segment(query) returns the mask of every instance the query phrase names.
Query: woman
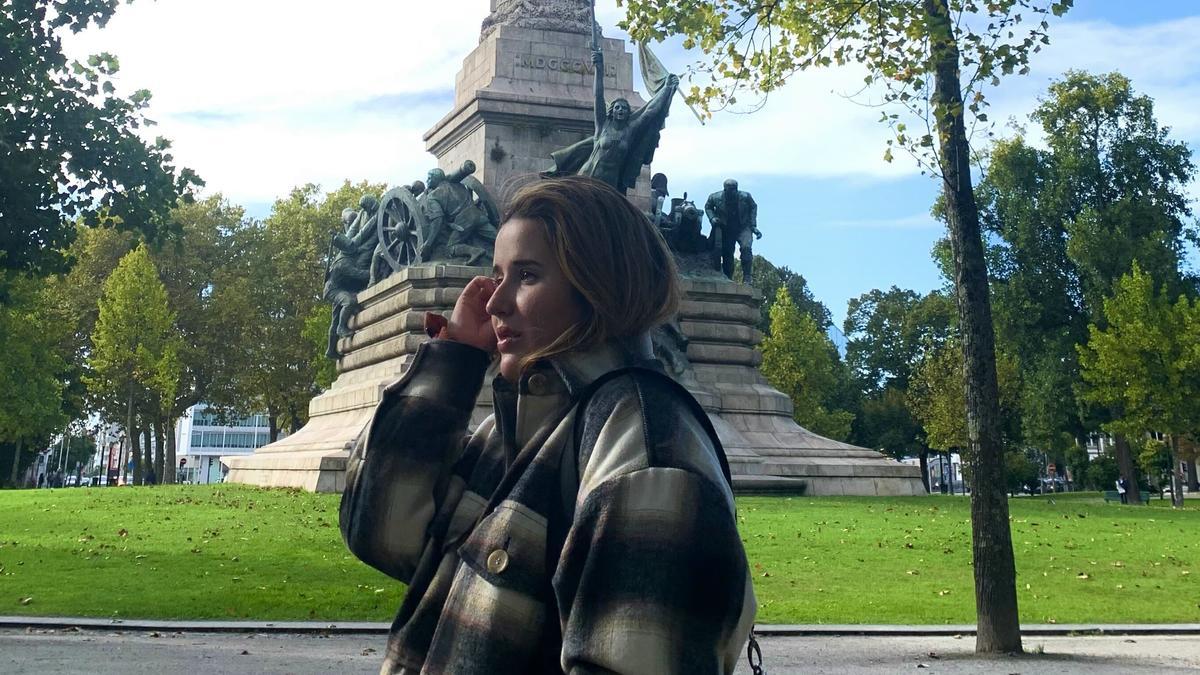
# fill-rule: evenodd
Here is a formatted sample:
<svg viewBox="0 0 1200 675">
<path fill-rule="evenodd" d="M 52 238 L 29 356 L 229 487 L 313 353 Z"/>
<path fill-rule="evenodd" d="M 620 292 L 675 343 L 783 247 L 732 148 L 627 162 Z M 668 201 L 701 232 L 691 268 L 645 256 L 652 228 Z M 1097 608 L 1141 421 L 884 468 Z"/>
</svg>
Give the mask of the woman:
<svg viewBox="0 0 1200 675">
<path fill-rule="evenodd" d="M 361 444 L 351 456 L 341 514 L 342 534 L 361 560 L 410 585 L 389 637 L 384 673 L 730 673 L 749 632 L 755 607 L 746 560 L 736 529 L 732 496 L 712 429 L 687 395 L 662 374 L 626 367 L 651 363 L 649 330 L 676 309 L 679 293 L 672 257 L 647 219 L 609 186 L 583 176 L 540 181 L 516 195 L 496 238 L 494 278 L 477 277 L 466 286 L 439 337 L 421 346 L 407 374 L 388 387 Z M 498 375 L 493 382 L 494 414 L 462 441 L 492 353 L 499 352 Z"/>
</svg>

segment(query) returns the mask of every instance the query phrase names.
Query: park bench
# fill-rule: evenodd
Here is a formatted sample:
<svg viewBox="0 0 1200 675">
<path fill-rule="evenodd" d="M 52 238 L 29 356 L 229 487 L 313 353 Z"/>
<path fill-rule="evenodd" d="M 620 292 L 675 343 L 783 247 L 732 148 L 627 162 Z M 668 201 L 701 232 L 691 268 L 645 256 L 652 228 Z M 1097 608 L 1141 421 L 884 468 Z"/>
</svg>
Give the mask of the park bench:
<svg viewBox="0 0 1200 675">
<path fill-rule="evenodd" d="M 1104 500 L 1106 503 L 1110 502 L 1120 502 L 1120 494 L 1115 490 L 1106 490 L 1104 493 Z M 1150 495 L 1148 491 L 1140 491 L 1139 494 L 1140 500 L 1143 504 L 1148 505 L 1150 499 Z"/>
</svg>

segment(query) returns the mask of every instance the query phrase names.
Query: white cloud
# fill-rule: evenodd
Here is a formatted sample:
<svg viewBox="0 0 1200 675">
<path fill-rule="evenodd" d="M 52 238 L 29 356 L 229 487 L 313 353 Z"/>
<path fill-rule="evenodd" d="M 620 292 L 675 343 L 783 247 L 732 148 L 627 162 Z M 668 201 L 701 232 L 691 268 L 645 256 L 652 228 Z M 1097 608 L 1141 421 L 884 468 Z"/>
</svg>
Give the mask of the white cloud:
<svg viewBox="0 0 1200 675">
<path fill-rule="evenodd" d="M 121 59 L 120 83 L 126 92 L 145 87 L 155 93 L 149 115 L 161 124 L 152 132 L 173 139 L 178 162 L 196 169 L 214 190 L 242 202 L 268 202 L 300 183 L 317 182 L 330 187 L 346 178 L 401 183 L 420 177 L 433 162 L 420 136 L 450 110 L 449 92 L 463 60 L 477 44 L 479 25 L 489 10 L 488 0 L 444 0 L 438 4 L 345 0 L 335 4 L 313 0 L 159 0 L 122 5 L 106 28 L 71 38 L 67 45 L 75 56 L 110 50 Z M 889 131 L 877 121 L 880 111 L 843 98 L 861 88 L 863 72 L 855 66 L 798 74 L 755 115 L 719 114 L 703 128 L 677 100 L 656 156 L 655 169 L 669 174 L 674 184 L 712 183 L 726 176 L 782 175 L 800 178 L 833 177 L 870 182 L 915 175 L 916 163 L 900 154 L 891 165 L 881 161 Z M 994 96 L 993 119 L 1027 114 L 1050 79 L 1068 68 L 1126 72 L 1139 90 L 1155 97 L 1161 122 L 1174 126 L 1176 138 L 1200 139 L 1200 17 L 1133 28 L 1063 21 L 1051 25 L 1052 46 L 1035 58 L 1032 76 L 1008 78 Z M 621 36 L 614 27 L 621 14 L 614 0 L 601 0 L 597 13 L 607 35 Z M 678 71 L 693 60 L 675 45 L 662 46 L 660 57 Z"/>
</svg>

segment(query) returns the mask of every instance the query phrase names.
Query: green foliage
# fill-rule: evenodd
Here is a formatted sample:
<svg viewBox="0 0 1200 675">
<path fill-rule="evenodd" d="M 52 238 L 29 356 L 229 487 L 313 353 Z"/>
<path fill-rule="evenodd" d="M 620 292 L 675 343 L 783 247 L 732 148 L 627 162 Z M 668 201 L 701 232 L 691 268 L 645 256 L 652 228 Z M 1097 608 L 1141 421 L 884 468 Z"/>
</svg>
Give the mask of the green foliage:
<svg viewBox="0 0 1200 675">
<path fill-rule="evenodd" d="M 853 427 L 852 441 L 860 445 L 881 450 L 895 457 L 911 456 L 924 450 L 925 431 L 913 416 L 906 400 L 913 371 L 925 352 L 944 342 L 949 336 L 955 316 L 952 300 L 943 293 L 935 292 L 922 297 L 911 291 L 893 287 L 887 291 L 873 290 L 850 301 L 844 326 L 847 337 L 846 364 L 855 387 L 862 396 Z"/>
<path fill-rule="evenodd" d="M 817 433 L 842 441 L 849 435 L 853 414 L 843 410 L 830 409 L 829 403 L 837 388 L 837 372 L 832 343 L 811 316 L 799 311 L 785 288 L 781 287 L 777 292 L 771 311 L 771 334 L 763 341 L 761 349 L 763 356 L 761 371 L 772 385 L 789 396 L 794 406 L 794 417 L 799 424 Z"/>
<path fill-rule="evenodd" d="M 151 254 L 167 293 L 169 306 L 174 317 L 173 325 L 179 336 L 180 381 L 170 405 L 170 418 L 179 417 L 194 404 L 205 401 L 217 406 L 228 405 L 248 415 L 256 411 L 238 398 L 232 386 L 235 374 L 257 365 L 246 361 L 245 336 L 240 329 L 242 318 L 234 314 L 243 308 L 233 295 L 241 274 L 246 273 L 246 252 L 240 248 L 242 232 L 250 226 L 241 207 L 234 206 L 218 194 L 201 201 L 179 204 L 170 214 L 171 231 L 151 247 Z"/>
<path fill-rule="evenodd" d="M 1156 289 L 1155 281 L 1135 262 L 1131 273 L 1121 278 L 1112 297 L 1103 301 L 1107 327 L 1089 326 L 1089 343 L 1078 347 L 1085 386 L 1082 393 L 1084 400 L 1116 410 L 1115 418 L 1104 425 L 1105 430 L 1135 439 L 1151 431 L 1182 435 L 1200 426 L 1200 403 L 1194 395 L 1200 386 L 1200 302 L 1194 303 L 1181 296 L 1173 304 L 1165 288 Z"/>
<path fill-rule="evenodd" d="M 245 336 L 247 355 L 254 367 L 235 374 L 233 384 L 238 400 L 251 402 L 254 409 L 264 410 L 283 426 L 295 432 L 307 419 L 308 401 L 319 392 L 325 379 L 329 379 L 329 366 L 323 363 L 324 343 L 317 350 L 311 332 L 317 327 L 308 325 L 324 303 L 322 292 L 332 236 L 340 231 L 342 209 L 356 208 L 364 193 L 378 197 L 386 187 L 380 184 L 346 182 L 335 191 L 322 195 L 319 186 L 310 184 L 293 190 L 287 197 L 276 201 L 268 218 L 260 227 L 250 228 L 241 236 L 241 247 L 246 254 L 236 291 L 231 290 L 230 298 L 240 319 L 238 330 Z"/>
<path fill-rule="evenodd" d="M 754 255 L 751 283 L 762 295 L 763 301 L 760 307 L 761 317 L 758 327 L 765 335 L 770 333 L 770 310 L 774 303 L 780 288 L 786 288 L 792 302 L 800 311 L 809 315 L 823 331 L 828 331 L 832 325 L 832 315 L 828 308 L 815 297 L 803 276 L 784 266 L 776 266 L 762 256 Z M 740 278 L 741 261 L 735 261 L 734 278 Z"/>
<path fill-rule="evenodd" d="M 9 291 L 8 301 L 0 305 L 0 442 L 12 443 L 15 449 L 25 442 L 44 442 L 54 431 L 61 430 L 67 419 L 62 410 L 63 383 L 60 378 L 67 365 L 56 348 L 63 327 L 48 321 L 51 317 L 46 310 L 48 301 L 43 280 L 24 275 L 0 272 Z M 14 457 L 10 479 L 16 477 L 21 459 L 19 455 Z"/>
<path fill-rule="evenodd" d="M 332 320 L 332 305 L 328 303 L 323 303 L 315 306 L 311 315 L 306 319 L 303 331 L 304 338 L 309 342 L 312 348 L 311 361 L 316 386 L 322 390 L 328 389 L 332 384 L 337 374 L 335 361 L 325 357 L 325 349 L 327 345 L 329 327 Z"/>
<path fill-rule="evenodd" d="M 908 403 L 916 419 L 923 425 L 929 447 L 940 450 L 955 450 L 966 451 L 969 447 L 967 412 L 962 372 L 964 361 L 960 342 L 953 338 L 940 347 L 926 353 L 916 370 L 909 391 Z M 997 357 L 997 376 L 1000 392 L 1001 409 L 1009 419 L 1015 406 L 1020 376 L 1014 358 L 1001 352 Z M 1006 440 L 1012 446 L 1011 432 Z"/>
<path fill-rule="evenodd" d="M 92 336 L 93 347 L 90 363 L 93 374 L 86 379 L 90 390 L 109 419 L 124 420 L 127 405 L 131 399 L 135 408 L 153 415 L 162 414 L 169 410 L 178 387 L 182 368 L 180 353 L 183 347 L 174 329 L 175 315 L 169 308 L 166 288 L 160 280 L 146 246 L 143 244 L 123 257 L 105 283 L 99 303 L 99 313 Z"/>
<path fill-rule="evenodd" d="M 863 392 L 876 392 L 888 386 L 907 391 L 913 369 L 927 350 L 943 343 L 949 337 L 955 318 L 953 300 L 944 294 L 935 292 L 922 297 L 913 291 L 893 286 L 886 291 L 875 289 L 849 301 L 844 329 L 847 339 L 847 363 Z"/>
<path fill-rule="evenodd" d="M 154 239 L 176 199 L 202 183 L 190 169 L 176 170 L 168 141 L 161 136 L 148 146 L 139 136 L 141 129 L 154 123 L 143 116 L 151 94 L 143 89 L 126 98 L 115 95 L 114 81 L 119 67 L 116 57 L 105 52 L 82 61 L 69 61 L 62 51 L 62 37 L 94 25 L 103 26 L 116 10 L 117 0 L 32 0 L 4 3 L 0 9 L 0 44 L 4 45 L 3 65 L 0 69 L 0 269 L 29 271 L 41 276 L 64 269 L 63 255 L 74 233 L 77 218 L 92 226 L 101 221 L 141 231 Z"/>
<path fill-rule="evenodd" d="M 1090 489 L 1103 491 L 1113 489 L 1120 475 L 1116 459 L 1108 454 L 1103 454 L 1091 460 L 1084 473 L 1085 486 Z"/>
<path fill-rule="evenodd" d="M 763 95 L 781 87 L 794 73 L 812 68 L 860 64 L 867 68 L 866 84 L 881 84 L 884 102 L 906 109 L 926 123 L 926 128 L 910 130 L 898 114 L 885 112 L 882 117 L 896 135 L 889 145 L 904 148 L 918 157 L 931 158 L 938 134 L 947 134 L 949 129 L 935 128 L 924 103 L 930 99 L 938 56 L 933 38 L 942 25 L 930 3 L 901 0 L 846 2 L 839 0 L 816 0 L 800 3 L 764 3 L 751 0 L 708 0 L 681 4 L 673 0 L 617 0 L 627 11 L 622 25 L 637 40 L 661 40 L 671 35 L 683 35 L 685 49 L 701 49 L 705 58 L 691 69 L 692 81 L 697 74 L 709 81 L 682 88 L 689 100 L 712 112 L 734 103 L 740 90 Z M 984 87 L 997 85 L 1002 75 L 1028 72 L 1029 57 L 1049 42 L 1047 17 L 1061 15 L 1073 5 L 1072 0 L 948 0 L 940 5 L 949 13 L 951 36 L 962 72 L 962 101 L 979 122 L 987 122 Z M 890 146 L 883 159 L 893 159 Z"/>
<path fill-rule="evenodd" d="M 1005 476 L 1008 492 L 1015 494 L 1024 491 L 1032 492 L 1032 488 L 1038 485 L 1040 480 L 1040 468 L 1025 452 L 1006 452 L 1005 459 Z"/>
</svg>

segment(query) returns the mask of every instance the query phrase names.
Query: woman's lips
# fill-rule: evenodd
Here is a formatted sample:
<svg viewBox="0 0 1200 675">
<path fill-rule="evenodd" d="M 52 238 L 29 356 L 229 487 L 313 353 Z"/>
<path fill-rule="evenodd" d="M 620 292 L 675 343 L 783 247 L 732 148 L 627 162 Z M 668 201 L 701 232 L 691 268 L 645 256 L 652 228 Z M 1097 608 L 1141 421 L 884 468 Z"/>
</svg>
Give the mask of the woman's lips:
<svg viewBox="0 0 1200 675">
<path fill-rule="evenodd" d="M 503 327 L 496 330 L 497 340 L 497 350 L 502 353 L 512 351 L 521 335 L 507 328 Z"/>
</svg>

